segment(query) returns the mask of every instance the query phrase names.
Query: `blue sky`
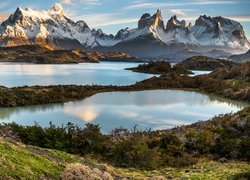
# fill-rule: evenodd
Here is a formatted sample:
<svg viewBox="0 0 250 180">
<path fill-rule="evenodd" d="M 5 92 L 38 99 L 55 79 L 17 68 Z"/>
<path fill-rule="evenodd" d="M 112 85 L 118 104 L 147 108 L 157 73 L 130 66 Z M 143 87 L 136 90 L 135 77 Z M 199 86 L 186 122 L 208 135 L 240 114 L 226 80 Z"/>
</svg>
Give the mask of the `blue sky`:
<svg viewBox="0 0 250 180">
<path fill-rule="evenodd" d="M 152 1 L 148 0 L 4 0 L 0 0 L 0 20 L 2 20 L 15 11 L 16 7 L 19 6 L 23 8 L 28 7 L 35 9 L 47 9 L 53 6 L 57 2 L 61 3 L 69 17 L 75 20 L 84 20 L 92 28 L 102 28 L 107 33 L 115 33 L 122 28 L 128 27 L 132 28 L 137 26 L 137 22 L 143 13 L 154 13 L 158 7 L 163 11 L 164 20 L 168 20 L 175 13 L 180 20 L 184 19 L 189 22 L 189 21 L 193 22 L 199 15 L 222 16 L 239 21 L 244 27 L 247 37 L 250 38 L 250 0 L 156 0 Z"/>
</svg>

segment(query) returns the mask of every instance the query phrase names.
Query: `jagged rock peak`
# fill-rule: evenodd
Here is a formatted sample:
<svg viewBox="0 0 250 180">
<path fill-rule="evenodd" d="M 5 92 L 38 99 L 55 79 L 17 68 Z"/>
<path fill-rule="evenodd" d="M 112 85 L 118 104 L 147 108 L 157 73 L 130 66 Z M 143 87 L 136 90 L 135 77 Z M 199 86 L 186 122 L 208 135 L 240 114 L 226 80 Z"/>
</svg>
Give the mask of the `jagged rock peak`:
<svg viewBox="0 0 250 180">
<path fill-rule="evenodd" d="M 13 13 L 15 20 L 17 18 L 21 18 L 23 15 L 23 11 L 24 11 L 21 7 L 17 7 L 16 11 L 14 13 L 14 15 Z"/>
<path fill-rule="evenodd" d="M 126 38 L 130 35 L 130 30 L 128 27 L 124 29 L 122 29 L 119 31 L 118 32 L 115 37 L 115 39 L 122 39 L 122 40 Z"/>
<path fill-rule="evenodd" d="M 86 22 L 82 20 L 79 21 L 78 22 L 77 20 L 76 25 L 84 29 L 89 29 L 89 28 Z"/>
<path fill-rule="evenodd" d="M 212 20 L 213 22 L 213 20 L 210 16 L 202 15 L 204 16 L 199 16 L 199 17 L 195 22 L 195 26 L 204 26 L 208 25 Z"/>
<path fill-rule="evenodd" d="M 151 17 L 152 16 L 148 13 L 146 13 L 142 15 L 141 18 L 142 19 L 150 19 Z"/>
<path fill-rule="evenodd" d="M 102 29 L 97 29 L 97 31 L 94 27 L 91 31 L 94 36 L 101 39 L 112 39 L 115 37 L 111 34 L 109 34 L 109 35 L 103 32 Z"/>
<path fill-rule="evenodd" d="M 152 16 L 148 13 L 143 14 L 138 22 L 138 28 L 140 29 L 144 29 L 144 28 L 152 26 L 156 28 L 159 27 L 160 27 L 164 28 L 164 24 L 163 19 L 161 15 L 161 10 L 159 9 L 157 9 L 157 12 Z"/>
<path fill-rule="evenodd" d="M 188 26 L 189 29 L 191 29 L 193 25 L 192 25 L 191 21 Z"/>
<path fill-rule="evenodd" d="M 148 13 L 144 13 L 146 14 L 143 14 L 138 22 L 138 28 L 141 29 L 145 29 L 143 28 L 148 27 L 152 25 L 153 23 L 152 16 Z"/>
<path fill-rule="evenodd" d="M 164 21 L 161 14 L 161 10 L 159 9 L 158 8 L 156 14 L 153 15 L 154 21 L 154 26 L 155 28 L 160 27 L 164 29 L 165 28 L 164 25 Z"/>
<path fill-rule="evenodd" d="M 175 15 L 173 16 L 168 20 L 166 30 L 168 31 L 172 31 L 178 28 L 182 28 L 182 27 L 184 24 L 186 28 L 186 22 L 184 20 L 181 22 L 178 20 L 176 15 Z"/>
</svg>

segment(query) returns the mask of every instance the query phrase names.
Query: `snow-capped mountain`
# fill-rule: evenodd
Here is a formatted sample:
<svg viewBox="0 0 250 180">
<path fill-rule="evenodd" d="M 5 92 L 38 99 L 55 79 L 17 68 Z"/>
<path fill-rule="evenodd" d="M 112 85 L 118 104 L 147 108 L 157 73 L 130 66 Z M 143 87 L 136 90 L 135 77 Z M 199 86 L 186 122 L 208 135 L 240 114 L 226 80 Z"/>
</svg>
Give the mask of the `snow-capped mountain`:
<svg viewBox="0 0 250 180">
<path fill-rule="evenodd" d="M 194 25 L 186 23 L 186 20 L 178 20 L 176 16 L 172 16 L 166 23 L 164 20 L 159 9 L 153 16 L 147 13 L 142 15 L 142 16 L 138 22 L 138 27 L 134 29 L 125 29 L 118 32 L 120 38 L 120 42 L 113 46 L 108 48 L 97 48 L 98 50 L 107 51 L 122 51 L 135 56 L 143 57 L 158 58 L 176 60 L 181 60 L 196 55 L 208 55 L 214 57 L 226 58 L 232 53 L 238 53 L 247 51 L 250 47 L 250 43 L 246 37 L 243 28 L 240 23 L 232 20 L 221 17 L 213 17 L 201 16 L 196 20 Z"/>
<path fill-rule="evenodd" d="M 70 45 L 78 47 L 90 47 L 97 46 L 98 44 L 90 29 L 86 23 L 82 21 L 75 22 L 71 20 L 65 15 L 63 7 L 58 3 L 53 7 L 46 11 L 36 11 L 28 8 L 24 9 L 18 7 L 14 14 L 10 15 L 8 19 L 1 24 L 0 31 L 0 44 L 3 46 L 12 46 L 26 44 L 48 44 L 56 46 L 70 46 Z"/>
<path fill-rule="evenodd" d="M 58 2 L 55 6 L 46 11 L 40 10 L 25 9 L 19 8 L 5 21 L 0 26 L 0 46 L 13 46 L 27 44 L 46 44 L 58 48 L 64 48 L 68 49 L 75 48 L 81 49 L 85 48 L 100 51 L 119 51 L 129 53 L 130 55 L 148 58 L 179 59 L 186 58 L 193 55 L 209 55 L 219 57 L 229 56 L 230 53 L 236 53 L 245 52 L 250 48 L 250 44 L 245 35 L 243 28 L 240 23 L 232 20 L 221 17 L 213 17 L 201 16 L 196 20 L 194 25 L 183 20 L 180 21 L 176 16 L 172 16 L 166 23 L 163 18 L 159 9 L 153 16 L 147 13 L 142 15 L 138 22 L 138 27 L 132 29 L 128 28 L 122 29 L 114 36 L 105 34 L 101 29 L 90 29 L 84 21 L 75 22 L 66 15 L 62 6 Z"/>
<path fill-rule="evenodd" d="M 100 29 L 92 29 L 92 31 L 91 31 L 93 36 L 96 38 L 96 42 L 97 42 L 99 46 L 112 46 L 118 43 L 119 41 L 120 43 L 120 39 L 115 39 L 114 35 L 110 34 L 111 35 L 108 35 L 105 33 Z M 92 47 L 94 47 L 93 45 Z"/>
<path fill-rule="evenodd" d="M 139 37 L 151 35 L 156 39 L 161 41 L 167 45 L 174 43 L 183 43 L 192 45 L 209 46 L 227 47 L 232 48 L 237 48 L 246 50 L 250 48 L 250 44 L 248 40 L 245 35 L 243 28 L 240 23 L 232 20 L 221 17 L 214 17 L 200 16 L 196 21 L 194 26 L 190 23 L 187 25 L 185 20 L 179 21 L 175 15 L 170 18 L 166 23 L 161 15 L 161 11 L 158 9 L 156 14 L 152 16 L 147 13 L 142 16 L 138 23 L 138 28 L 132 29 L 128 29 L 128 28 L 120 30 L 117 35 L 121 41 L 129 41 Z"/>
</svg>

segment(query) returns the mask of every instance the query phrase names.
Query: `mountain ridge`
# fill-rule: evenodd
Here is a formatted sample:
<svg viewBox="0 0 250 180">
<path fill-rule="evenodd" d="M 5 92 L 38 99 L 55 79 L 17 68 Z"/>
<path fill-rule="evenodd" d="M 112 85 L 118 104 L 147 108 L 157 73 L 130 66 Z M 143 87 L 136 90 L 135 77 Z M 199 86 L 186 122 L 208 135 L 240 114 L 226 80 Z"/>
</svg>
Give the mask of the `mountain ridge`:
<svg viewBox="0 0 250 180">
<path fill-rule="evenodd" d="M 221 17 L 212 17 L 204 15 L 199 17 L 193 26 L 191 23 L 187 24 L 185 20 L 179 20 L 175 14 L 166 22 L 162 16 L 159 8 L 154 15 L 147 13 L 142 15 L 138 22 L 138 27 L 131 29 L 127 28 L 119 30 L 116 35 L 106 34 L 100 29 L 90 29 L 86 22 L 82 21 L 75 22 L 67 16 L 61 4 L 56 3 L 53 7 L 47 10 L 33 10 L 29 8 L 23 9 L 19 7 L 16 9 L 15 13 L 10 15 L 8 19 L 2 22 L 0 26 L 0 46 L 13 46 L 39 44 L 44 44 L 52 46 L 53 48 L 72 49 L 86 49 L 94 51 L 112 52 L 110 51 L 128 53 L 133 56 L 137 56 L 141 58 L 157 58 L 179 60 L 187 58 L 193 55 L 207 55 L 211 51 L 216 50 L 217 53 L 211 53 L 211 57 L 218 57 L 223 58 L 227 57 L 233 53 L 241 53 L 245 52 L 250 48 L 250 44 L 245 35 L 244 30 L 241 24 L 235 21 Z"/>
</svg>

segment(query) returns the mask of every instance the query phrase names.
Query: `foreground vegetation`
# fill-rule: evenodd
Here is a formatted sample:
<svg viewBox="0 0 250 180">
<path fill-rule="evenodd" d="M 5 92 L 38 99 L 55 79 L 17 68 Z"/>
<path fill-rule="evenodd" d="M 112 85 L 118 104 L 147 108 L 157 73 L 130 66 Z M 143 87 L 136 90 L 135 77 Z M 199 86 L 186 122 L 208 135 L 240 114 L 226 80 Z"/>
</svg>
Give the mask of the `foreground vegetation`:
<svg viewBox="0 0 250 180">
<path fill-rule="evenodd" d="M 240 173 L 238 176 L 249 177 L 249 164 L 246 162 L 250 160 L 250 108 L 247 108 L 237 113 L 216 117 L 208 121 L 195 123 L 191 125 L 178 127 L 169 130 L 150 132 L 152 131 L 138 131 L 136 128 L 132 130 L 120 129 L 115 129 L 108 135 L 102 134 L 98 125 L 88 124 L 85 128 L 81 128 L 70 123 L 65 127 L 56 127 L 52 124 L 47 128 L 43 128 L 38 125 L 26 127 L 15 124 L 0 125 L 0 162 L 1 166 L 0 177 L 26 177 L 32 179 L 32 177 L 49 178 L 47 177 L 57 178 L 61 175 L 68 176 L 73 173 L 75 168 L 83 168 L 83 172 L 92 173 L 94 167 L 102 169 L 93 159 L 113 165 L 105 168 L 111 177 L 145 177 L 162 175 L 166 177 L 189 177 L 219 178 L 226 177 Z M 79 164 L 72 164 L 67 168 L 67 163 L 81 163 Z M 123 169 L 117 167 L 129 168 Z M 66 153 L 75 154 L 70 155 Z"/>
<path fill-rule="evenodd" d="M 212 161 L 206 158 L 202 159 L 194 166 L 179 168 L 165 167 L 161 169 L 150 171 L 148 171 L 131 168 L 126 169 L 117 167 L 99 162 L 88 157 L 80 157 L 76 155 L 70 154 L 60 151 L 41 148 L 22 144 L 15 141 L 13 142 L 9 142 L 3 138 L 0 137 L 0 179 L 60 179 L 69 179 L 69 177 L 76 177 L 84 179 L 91 176 L 100 177 L 103 179 L 120 179 L 124 178 L 131 179 L 148 179 L 159 178 L 164 179 L 164 177 L 171 178 L 185 177 L 186 178 L 219 179 L 225 179 L 229 177 L 233 180 L 233 177 L 242 176 L 246 174 L 250 167 L 248 163 L 236 161 L 231 161 L 223 163 Z"/>
<path fill-rule="evenodd" d="M 130 130 L 120 128 L 114 130 L 108 135 L 102 134 L 98 125 L 88 124 L 84 129 L 69 122 L 66 127 L 57 127 L 52 124 L 47 128 L 42 128 L 38 124 L 28 127 L 21 126 L 14 123 L 10 124 L 0 125 L 0 179 L 14 179 L 22 177 L 28 179 L 59 179 L 57 178 L 68 179 L 72 177 L 85 179 L 89 178 L 106 179 L 136 178 L 140 179 L 151 178 L 175 178 L 180 177 L 184 178 L 223 179 L 229 177 L 233 179 L 244 178 L 249 178 L 250 144 L 250 106 L 237 113 L 215 117 L 209 121 L 196 123 L 191 125 L 178 127 L 169 130 L 159 131 L 140 131 L 135 128 Z M 219 69 L 210 74 L 192 77 L 173 72 L 167 72 L 158 77 L 153 77 L 130 86 L 100 86 L 96 85 L 86 86 L 67 85 L 63 86 L 41 86 L 9 88 L 0 87 L 0 106 L 19 106 L 71 101 L 84 98 L 100 92 L 113 91 L 127 91 L 174 88 L 181 89 L 193 89 L 216 94 L 233 99 L 250 102 L 249 69 L 248 63 L 230 68 Z M 100 164 L 100 162 L 110 164 L 106 165 Z"/>
</svg>

